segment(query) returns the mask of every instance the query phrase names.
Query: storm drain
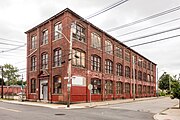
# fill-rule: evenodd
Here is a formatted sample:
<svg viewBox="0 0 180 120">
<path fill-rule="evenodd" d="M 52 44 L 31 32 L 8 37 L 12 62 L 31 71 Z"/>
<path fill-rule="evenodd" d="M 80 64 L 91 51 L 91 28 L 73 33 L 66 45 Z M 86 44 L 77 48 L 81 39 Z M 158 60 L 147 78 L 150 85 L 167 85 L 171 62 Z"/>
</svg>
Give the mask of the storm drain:
<svg viewBox="0 0 180 120">
<path fill-rule="evenodd" d="M 60 116 L 65 115 L 67 114 L 59 113 L 54 115 Z"/>
</svg>

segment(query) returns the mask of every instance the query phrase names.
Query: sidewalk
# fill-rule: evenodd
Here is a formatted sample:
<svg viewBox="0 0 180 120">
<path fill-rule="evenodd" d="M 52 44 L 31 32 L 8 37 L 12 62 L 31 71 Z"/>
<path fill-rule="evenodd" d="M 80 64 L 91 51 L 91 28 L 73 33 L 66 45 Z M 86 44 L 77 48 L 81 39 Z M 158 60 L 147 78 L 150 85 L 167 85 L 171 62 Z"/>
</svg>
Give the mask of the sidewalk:
<svg viewBox="0 0 180 120">
<path fill-rule="evenodd" d="M 1 99 L 0 101 L 3 102 L 15 104 L 28 105 L 33 106 L 46 107 L 56 109 L 62 108 L 63 109 L 70 109 L 85 108 L 89 108 L 98 106 L 102 106 L 112 104 L 125 103 L 140 101 L 155 99 L 159 99 L 162 97 L 156 98 L 158 97 L 148 97 L 146 98 L 136 98 L 136 100 L 135 101 L 132 99 L 122 99 L 107 101 L 96 102 L 88 103 L 83 103 L 71 104 L 69 108 L 67 108 L 67 105 L 61 104 L 54 104 L 39 102 L 35 102 L 23 101 L 23 102 L 15 100 L 3 100 Z"/>
<path fill-rule="evenodd" d="M 180 109 L 178 109 L 179 107 L 179 105 L 176 105 L 176 106 L 169 108 L 163 111 L 162 112 L 155 115 L 154 114 L 154 119 L 157 120 L 180 120 Z"/>
</svg>

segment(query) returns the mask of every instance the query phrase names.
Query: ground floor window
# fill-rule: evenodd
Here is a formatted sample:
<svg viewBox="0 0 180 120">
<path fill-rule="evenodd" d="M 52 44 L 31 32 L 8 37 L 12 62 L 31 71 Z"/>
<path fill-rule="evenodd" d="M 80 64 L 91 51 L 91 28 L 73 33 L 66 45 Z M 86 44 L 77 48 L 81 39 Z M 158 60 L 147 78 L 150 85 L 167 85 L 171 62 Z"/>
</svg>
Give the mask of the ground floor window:
<svg viewBox="0 0 180 120">
<path fill-rule="evenodd" d="M 146 86 L 143 86 L 143 93 L 146 94 Z"/>
<path fill-rule="evenodd" d="M 105 83 L 105 94 L 113 94 L 113 82 L 110 80 L 106 80 Z"/>
<path fill-rule="evenodd" d="M 123 92 L 123 83 L 119 81 L 117 81 L 116 84 L 116 94 L 122 94 Z"/>
<path fill-rule="evenodd" d="M 36 93 L 36 79 L 31 79 L 31 93 Z"/>
<path fill-rule="evenodd" d="M 150 86 L 147 86 L 147 93 L 150 94 Z"/>
<path fill-rule="evenodd" d="M 151 90 L 151 94 L 155 93 L 154 92 L 154 87 L 152 85 Z"/>
<path fill-rule="evenodd" d="M 138 94 L 141 95 L 142 93 L 142 85 L 138 85 Z"/>
<path fill-rule="evenodd" d="M 125 83 L 125 92 L 126 94 L 130 94 L 130 83 Z"/>
<path fill-rule="evenodd" d="M 94 94 L 101 94 L 101 80 L 99 79 L 92 79 L 91 82 L 92 86 L 92 90 L 91 93 Z"/>
<path fill-rule="evenodd" d="M 58 94 L 62 93 L 62 84 L 61 77 L 59 76 L 54 76 L 53 79 L 53 92 L 54 94 Z"/>
</svg>

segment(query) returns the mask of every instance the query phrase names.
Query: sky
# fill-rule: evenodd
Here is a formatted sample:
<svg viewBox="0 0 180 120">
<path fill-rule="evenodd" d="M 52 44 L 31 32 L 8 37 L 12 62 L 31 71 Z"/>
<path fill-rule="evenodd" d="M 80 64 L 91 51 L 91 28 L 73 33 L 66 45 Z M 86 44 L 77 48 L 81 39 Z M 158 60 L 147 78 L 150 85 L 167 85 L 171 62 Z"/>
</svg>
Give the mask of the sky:
<svg viewBox="0 0 180 120">
<path fill-rule="evenodd" d="M 24 32 L 44 21 L 59 12 L 66 8 L 69 8 L 84 18 L 120 0 L 55 0 L 0 0 L 0 66 L 7 63 L 16 66 L 20 70 L 19 74 L 26 76 L 26 46 L 10 51 L 5 51 L 8 50 L 13 49 L 19 46 L 23 46 L 26 42 L 26 35 Z M 180 0 L 128 0 L 128 1 L 110 10 L 88 20 L 93 24 L 105 31 L 107 31 L 112 28 L 124 25 L 130 23 L 173 8 L 180 6 Z M 160 77 L 164 71 L 173 75 L 178 75 L 179 77 L 180 71 L 180 37 L 175 37 L 177 38 L 173 38 L 149 44 L 133 47 L 131 48 L 133 49 L 147 58 L 157 64 L 158 71 L 157 72 Z M 167 30 L 175 28 L 180 26 L 180 20 L 177 19 L 180 18 L 180 10 L 177 11 L 136 24 L 123 28 L 119 29 L 115 31 L 107 32 L 118 40 L 122 42 L 131 39 Z M 142 43 L 161 39 L 178 35 L 180 35 L 180 30 L 178 29 L 176 30 L 157 35 L 129 42 L 124 42 L 125 45 L 130 46 Z M 131 34 L 125 35 L 124 34 L 165 22 L 170 21 L 176 19 L 178 20 L 171 22 L 138 32 Z"/>
</svg>

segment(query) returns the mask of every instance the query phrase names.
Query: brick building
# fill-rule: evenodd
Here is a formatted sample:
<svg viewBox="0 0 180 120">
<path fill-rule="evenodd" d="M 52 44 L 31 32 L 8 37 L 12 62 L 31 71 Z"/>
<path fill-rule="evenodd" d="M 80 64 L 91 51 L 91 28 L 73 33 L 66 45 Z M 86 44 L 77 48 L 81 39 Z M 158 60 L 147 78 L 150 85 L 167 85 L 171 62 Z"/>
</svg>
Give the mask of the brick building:
<svg viewBox="0 0 180 120">
<path fill-rule="evenodd" d="M 25 32 L 27 35 L 27 99 L 32 100 L 44 100 L 50 102 L 67 102 L 68 98 L 67 88 L 68 80 L 63 78 L 68 77 L 68 61 L 72 62 L 72 72 L 71 87 L 70 98 L 71 102 L 88 102 L 90 98 L 90 92 L 87 85 L 92 84 L 92 101 L 99 101 L 124 98 L 133 98 L 133 88 L 134 84 L 133 79 L 133 63 L 132 58 L 134 55 L 135 73 L 135 87 L 136 97 L 146 97 L 155 96 L 156 86 L 156 64 L 146 58 L 122 43 L 89 22 L 85 20 L 74 12 L 67 8 L 31 29 Z M 68 41 L 70 38 L 71 24 L 75 22 L 75 27 L 73 27 L 73 35 L 72 33 L 73 42 L 72 59 L 69 60 L 69 49 L 70 45 Z M 60 30 L 63 34 L 55 31 Z"/>
</svg>

